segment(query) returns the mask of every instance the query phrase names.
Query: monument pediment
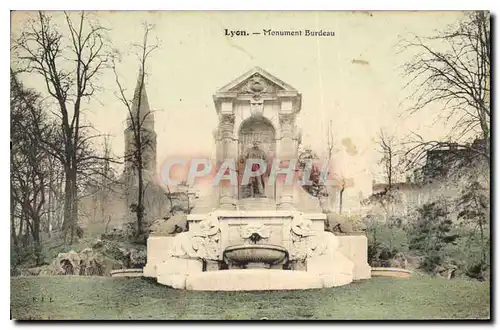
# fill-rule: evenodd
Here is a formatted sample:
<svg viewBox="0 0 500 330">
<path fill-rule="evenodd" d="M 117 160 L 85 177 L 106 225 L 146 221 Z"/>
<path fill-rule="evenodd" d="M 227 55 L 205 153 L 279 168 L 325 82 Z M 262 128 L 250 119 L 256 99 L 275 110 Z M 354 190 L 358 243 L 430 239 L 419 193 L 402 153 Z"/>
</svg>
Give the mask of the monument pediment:
<svg viewBox="0 0 500 330">
<path fill-rule="evenodd" d="M 229 94 L 234 95 L 247 95 L 252 96 L 259 95 L 284 93 L 294 95 L 298 94 L 297 90 L 291 86 L 285 83 L 273 75 L 259 67 L 254 67 L 254 68 L 245 73 L 218 90 L 216 94 L 221 95 L 225 95 Z"/>
<path fill-rule="evenodd" d="M 296 89 L 259 67 L 255 67 L 245 73 L 218 90 L 213 96 L 214 103 L 217 113 L 224 113 L 229 114 L 233 112 L 233 107 L 234 101 L 241 101 L 248 102 L 256 107 L 254 112 L 262 113 L 262 103 L 272 100 L 282 102 L 283 112 L 296 112 L 300 111 L 301 105 L 301 95 Z"/>
</svg>

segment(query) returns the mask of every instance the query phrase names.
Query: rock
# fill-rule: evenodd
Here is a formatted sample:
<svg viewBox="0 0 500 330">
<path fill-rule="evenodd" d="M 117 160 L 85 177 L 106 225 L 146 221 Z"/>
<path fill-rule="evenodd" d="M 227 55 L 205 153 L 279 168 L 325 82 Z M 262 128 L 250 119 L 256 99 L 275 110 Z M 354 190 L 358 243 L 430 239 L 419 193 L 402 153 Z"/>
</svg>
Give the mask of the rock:
<svg viewBox="0 0 500 330">
<path fill-rule="evenodd" d="M 146 256 L 147 256 L 145 251 L 138 251 L 135 249 L 131 249 L 129 255 L 129 268 L 142 268 L 145 266 L 146 262 Z"/>
<path fill-rule="evenodd" d="M 50 265 L 39 267 L 39 271 L 35 269 L 30 270 L 34 275 L 44 275 L 48 276 L 59 275 L 73 275 L 96 276 L 110 276 L 110 272 L 115 269 L 123 268 L 123 263 L 121 262 L 107 257 L 100 252 L 90 248 L 86 248 L 78 253 L 72 251 L 65 253 L 59 253 Z"/>
<path fill-rule="evenodd" d="M 402 252 L 399 252 L 394 256 L 393 261 L 397 262 L 399 264 L 398 268 L 407 269 L 408 267 L 408 261 L 406 257 Z"/>
<path fill-rule="evenodd" d="M 59 253 L 52 261 L 49 265 L 38 267 L 19 269 L 15 269 L 13 276 L 31 276 L 42 275 L 46 276 L 63 275 L 102 276 L 110 276 L 110 272 L 115 269 L 132 268 L 141 268 L 145 266 L 147 257 L 145 247 L 139 246 L 136 248 L 129 248 L 123 247 L 124 243 L 111 241 L 104 239 L 98 239 L 89 247 L 85 248 L 78 253 L 72 250 L 66 253 Z"/>
<path fill-rule="evenodd" d="M 26 270 L 29 275 L 35 275 L 33 276 L 39 275 L 42 270 L 42 267 L 33 267 L 35 268 L 30 268 Z"/>
<path fill-rule="evenodd" d="M 116 260 L 111 259 L 105 256 L 102 262 L 103 272 L 104 276 L 111 276 L 110 272 L 113 270 L 119 269 L 123 269 L 125 265 L 122 263 Z"/>
<path fill-rule="evenodd" d="M 388 262 L 387 267 L 394 268 L 405 268 L 399 260 L 393 259 L 391 259 L 386 262 Z"/>
<path fill-rule="evenodd" d="M 153 222 L 150 228 L 150 236 L 172 236 L 178 233 L 187 231 L 187 215 L 180 212 L 176 212 L 172 217 L 167 220 L 165 219 L 159 219 Z"/>
<path fill-rule="evenodd" d="M 450 268 L 449 270 L 448 268 L 447 279 L 449 280 L 455 277 L 455 274 L 456 268 Z"/>
<path fill-rule="evenodd" d="M 80 262 L 81 260 L 79 254 L 72 250 L 67 253 L 60 253 L 56 259 L 56 265 L 54 266 L 59 266 L 59 270 L 61 273 L 61 275 L 75 275 L 79 274 L 80 268 Z"/>
<path fill-rule="evenodd" d="M 354 220 L 353 226 L 353 230 L 356 232 L 366 232 L 367 227 L 366 226 L 361 220 L 361 219 L 358 218 Z"/>
<path fill-rule="evenodd" d="M 80 266 L 79 275 L 92 276 L 110 276 L 110 271 L 123 268 L 124 263 L 119 260 L 115 260 L 105 256 L 102 252 L 94 250 L 91 248 L 87 248 L 82 250 L 79 254 L 80 258 Z"/>
<path fill-rule="evenodd" d="M 119 247 L 118 250 L 119 251 L 121 255 L 120 256 L 121 259 L 126 259 L 124 260 L 128 259 L 130 252 L 128 249 Z"/>
<path fill-rule="evenodd" d="M 39 274 L 37 275 L 44 276 L 62 275 L 59 271 L 59 266 L 54 265 L 50 264 L 52 265 L 46 265 L 41 267 L 41 270 Z"/>
<path fill-rule="evenodd" d="M 352 218 L 334 213 L 327 213 L 327 221 L 328 227 L 325 229 L 328 231 L 341 234 L 347 234 L 357 232 L 366 232 L 366 226 L 362 223 L 361 219 Z"/>
<path fill-rule="evenodd" d="M 105 240 L 107 240 L 124 241 L 128 239 L 129 235 L 127 230 L 120 228 L 113 228 L 110 232 L 101 234 L 101 238 Z"/>
<path fill-rule="evenodd" d="M 70 252 L 64 253 L 59 253 L 50 265 L 42 266 L 39 275 L 75 275 L 79 274 L 80 270 L 80 262 L 81 260 L 79 254 L 72 250 Z"/>
<path fill-rule="evenodd" d="M 16 268 L 14 272 L 11 272 L 11 276 L 35 276 L 40 275 L 40 274 L 44 268 L 44 266 L 39 266 L 41 267 L 23 268 Z"/>
<path fill-rule="evenodd" d="M 101 248 L 101 246 L 102 248 L 104 244 L 103 240 L 99 239 L 97 239 L 95 243 L 92 246 L 92 248 L 97 249 Z"/>
<path fill-rule="evenodd" d="M 129 251 L 127 249 L 119 247 L 117 243 L 106 241 L 104 245 L 100 250 L 103 254 L 103 255 L 107 256 L 124 264 L 126 264 L 126 263 L 128 259 L 128 255 Z"/>
<path fill-rule="evenodd" d="M 79 253 L 80 259 L 80 266 L 79 275 L 94 276 L 104 276 L 103 261 L 104 257 L 100 254 L 94 252 L 93 248 L 85 248 Z"/>
</svg>

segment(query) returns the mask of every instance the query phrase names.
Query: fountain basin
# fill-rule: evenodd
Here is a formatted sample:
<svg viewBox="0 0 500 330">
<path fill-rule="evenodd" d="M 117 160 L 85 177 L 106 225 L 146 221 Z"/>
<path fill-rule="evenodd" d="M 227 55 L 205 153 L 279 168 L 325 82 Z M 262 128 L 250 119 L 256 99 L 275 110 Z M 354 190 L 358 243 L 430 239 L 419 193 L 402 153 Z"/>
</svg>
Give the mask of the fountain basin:
<svg viewBox="0 0 500 330">
<path fill-rule="evenodd" d="M 243 244 L 241 245 L 235 245 L 227 247 L 224 252 L 224 256 L 230 263 L 240 265 L 247 265 L 247 268 L 268 268 L 273 265 L 284 263 L 288 257 L 288 253 L 286 249 L 280 246 L 267 244 Z"/>
</svg>

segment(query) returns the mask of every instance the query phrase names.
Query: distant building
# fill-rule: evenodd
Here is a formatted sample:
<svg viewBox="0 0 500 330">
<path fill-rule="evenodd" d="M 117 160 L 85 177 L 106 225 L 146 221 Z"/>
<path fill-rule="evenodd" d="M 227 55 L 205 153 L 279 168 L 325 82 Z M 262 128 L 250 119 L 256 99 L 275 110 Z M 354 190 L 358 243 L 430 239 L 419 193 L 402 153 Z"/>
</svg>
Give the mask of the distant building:
<svg viewBox="0 0 500 330">
<path fill-rule="evenodd" d="M 379 183 L 373 182 L 372 189 L 372 194 L 365 202 L 366 205 L 369 200 L 370 209 L 371 213 L 377 213 L 384 216 L 405 217 L 413 209 L 425 203 L 428 197 L 428 190 L 423 185 L 408 181 L 409 182 L 403 182 L 393 183 L 391 187 L 391 195 L 393 198 L 389 203 L 387 198 L 382 196 L 390 189 L 387 183 Z M 384 204 L 378 202 L 379 198 L 384 198 Z"/>
<path fill-rule="evenodd" d="M 364 201 L 364 204 L 370 204 L 370 209 L 364 213 L 375 213 L 385 215 L 390 215 L 396 217 L 406 217 L 410 211 L 415 209 L 429 201 L 431 197 L 438 194 L 445 197 L 455 197 L 459 192 L 459 187 L 450 178 L 450 174 L 454 171 L 465 168 L 477 166 L 477 159 L 480 159 L 478 151 L 484 150 L 485 145 L 484 140 L 476 139 L 471 145 L 459 147 L 457 144 L 451 144 L 447 147 L 427 151 L 425 165 L 421 168 L 415 171 L 413 179 L 408 178 L 406 182 L 401 182 L 393 183 L 391 188 L 392 193 L 395 197 L 391 203 L 383 205 L 376 201 L 390 189 L 387 183 L 377 183 L 374 181 L 372 185 L 372 195 Z"/>
<path fill-rule="evenodd" d="M 123 178 L 125 182 L 132 180 L 129 184 L 133 184 L 133 181 L 137 179 L 137 169 L 138 165 L 134 158 L 134 154 L 137 148 L 134 141 L 135 137 L 135 131 L 133 123 L 140 128 L 140 132 L 143 173 L 147 182 L 152 181 L 156 170 L 156 165 L 157 143 L 156 134 L 154 126 L 154 114 L 150 109 L 144 83 L 141 85 L 141 73 L 139 75 L 132 105 L 132 119 L 129 112 L 127 117 L 126 126 L 124 133 L 125 145 Z"/>
<path fill-rule="evenodd" d="M 132 208 L 137 201 L 138 185 L 138 164 L 134 161 L 133 154 L 136 147 L 134 140 L 135 136 L 131 118 L 128 113 L 124 135 L 125 145 L 123 173 L 119 178 L 105 187 L 95 187 L 88 189 L 88 196 L 81 199 L 79 208 L 81 213 L 81 225 L 89 232 L 94 232 L 98 233 L 115 228 L 122 228 L 128 223 L 133 223 L 136 218 Z M 142 88 L 138 78 L 132 105 L 134 119 L 138 118 L 141 123 L 141 141 L 147 141 L 142 149 L 144 190 L 145 222 L 150 223 L 159 218 L 165 217 L 172 209 L 179 208 L 184 209 L 192 207 L 196 194 L 182 185 L 170 187 L 173 191 L 167 192 L 156 180 L 156 168 L 157 146 L 156 135 L 154 125 L 154 116 L 150 109 L 144 84 Z M 141 99 L 139 104 L 139 94 Z"/>
<path fill-rule="evenodd" d="M 421 179 L 424 184 L 427 184 L 447 178 L 452 170 L 470 165 L 477 156 L 477 152 L 482 145 L 484 140 L 476 139 L 472 145 L 468 146 L 458 146 L 458 144 L 451 144 L 447 147 L 427 151 L 426 162 L 421 171 L 422 175 Z"/>
</svg>

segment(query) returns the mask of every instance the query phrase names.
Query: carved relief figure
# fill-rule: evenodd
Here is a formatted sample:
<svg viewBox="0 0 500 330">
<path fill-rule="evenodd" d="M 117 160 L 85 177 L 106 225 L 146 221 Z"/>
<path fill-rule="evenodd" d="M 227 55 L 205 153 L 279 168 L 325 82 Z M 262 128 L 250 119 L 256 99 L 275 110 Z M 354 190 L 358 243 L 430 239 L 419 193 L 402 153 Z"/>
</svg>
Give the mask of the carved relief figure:
<svg viewBox="0 0 500 330">
<path fill-rule="evenodd" d="M 170 256 L 182 258 L 196 258 L 214 260 L 218 260 L 220 252 L 219 242 L 220 240 L 220 230 L 218 218 L 214 214 L 209 214 L 207 218 L 200 223 L 198 230 L 195 230 L 181 233 L 175 236 L 170 253 Z"/>
<path fill-rule="evenodd" d="M 307 258 L 328 254 L 333 255 L 336 251 L 339 245 L 339 241 L 337 237 L 331 233 L 328 232 L 316 231 L 312 229 L 312 220 L 303 217 L 301 213 L 293 218 L 290 231 L 292 247 L 291 248 L 291 259 L 300 260 L 304 260 Z"/>
<path fill-rule="evenodd" d="M 265 81 L 260 75 L 256 74 L 248 81 L 247 85 L 243 87 L 241 92 L 245 93 L 252 94 L 254 100 L 260 100 L 262 94 L 266 94 L 268 87 Z"/>
<path fill-rule="evenodd" d="M 249 241 L 255 244 L 261 240 L 270 238 L 271 231 L 269 227 L 261 223 L 250 223 L 241 227 L 240 231 L 240 235 L 245 241 Z"/>
</svg>

